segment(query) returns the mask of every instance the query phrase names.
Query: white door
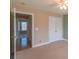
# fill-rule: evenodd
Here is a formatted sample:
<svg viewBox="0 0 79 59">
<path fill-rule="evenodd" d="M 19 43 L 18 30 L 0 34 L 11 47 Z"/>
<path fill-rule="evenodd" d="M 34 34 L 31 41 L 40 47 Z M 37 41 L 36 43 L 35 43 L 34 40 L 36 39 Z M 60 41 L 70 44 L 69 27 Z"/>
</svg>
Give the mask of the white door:
<svg viewBox="0 0 79 59">
<path fill-rule="evenodd" d="M 49 19 L 49 42 L 53 42 L 58 40 L 62 40 L 62 18 L 57 16 L 50 16 Z"/>
</svg>

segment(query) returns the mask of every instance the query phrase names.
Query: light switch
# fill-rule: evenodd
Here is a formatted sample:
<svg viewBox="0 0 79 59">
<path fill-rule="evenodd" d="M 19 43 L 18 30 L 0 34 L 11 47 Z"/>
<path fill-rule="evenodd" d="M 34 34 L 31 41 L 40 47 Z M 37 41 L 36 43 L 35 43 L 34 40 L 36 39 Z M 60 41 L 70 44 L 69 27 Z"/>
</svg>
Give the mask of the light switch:
<svg viewBox="0 0 79 59">
<path fill-rule="evenodd" d="M 37 26 L 35 29 L 37 32 L 39 30 Z"/>
</svg>

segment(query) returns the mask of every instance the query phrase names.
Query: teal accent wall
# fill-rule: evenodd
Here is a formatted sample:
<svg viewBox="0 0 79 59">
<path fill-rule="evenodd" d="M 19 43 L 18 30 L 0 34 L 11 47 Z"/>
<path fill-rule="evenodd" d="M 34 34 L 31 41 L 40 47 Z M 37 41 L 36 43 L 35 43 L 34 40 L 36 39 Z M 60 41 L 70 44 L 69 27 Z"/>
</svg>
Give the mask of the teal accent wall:
<svg viewBox="0 0 79 59">
<path fill-rule="evenodd" d="M 68 39 L 68 15 L 64 15 L 63 20 L 63 35 L 64 39 Z"/>
</svg>

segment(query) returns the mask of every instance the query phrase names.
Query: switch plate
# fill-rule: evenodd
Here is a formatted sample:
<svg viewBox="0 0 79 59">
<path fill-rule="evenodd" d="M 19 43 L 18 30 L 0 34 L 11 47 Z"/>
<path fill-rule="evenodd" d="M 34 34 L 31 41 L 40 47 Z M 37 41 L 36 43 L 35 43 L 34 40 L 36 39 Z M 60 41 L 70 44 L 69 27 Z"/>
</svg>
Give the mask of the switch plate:
<svg viewBox="0 0 79 59">
<path fill-rule="evenodd" d="M 36 31 L 40 30 L 37 28 L 39 27 L 35 28 Z"/>
</svg>

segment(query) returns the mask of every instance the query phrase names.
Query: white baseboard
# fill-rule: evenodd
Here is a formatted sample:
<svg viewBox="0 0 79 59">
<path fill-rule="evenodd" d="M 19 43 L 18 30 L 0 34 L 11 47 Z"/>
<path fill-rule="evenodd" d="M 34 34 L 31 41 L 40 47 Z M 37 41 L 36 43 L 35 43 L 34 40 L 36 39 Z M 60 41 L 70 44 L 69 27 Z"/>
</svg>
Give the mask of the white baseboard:
<svg viewBox="0 0 79 59">
<path fill-rule="evenodd" d="M 32 46 L 32 48 L 38 47 L 49 44 L 52 42 L 44 42 L 46 43 L 42 43 Z M 62 40 L 64 40 L 63 38 Z M 67 40 L 66 38 L 65 40 Z M 53 42 L 55 42 L 54 40 Z"/>
<path fill-rule="evenodd" d="M 46 42 L 44 43 L 38 44 L 33 46 L 32 48 L 38 47 L 49 44 L 51 42 Z"/>
<path fill-rule="evenodd" d="M 68 41 L 68 39 L 63 39 L 66 41 Z"/>
</svg>

